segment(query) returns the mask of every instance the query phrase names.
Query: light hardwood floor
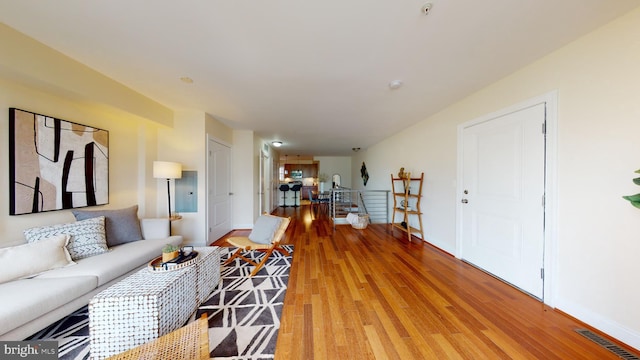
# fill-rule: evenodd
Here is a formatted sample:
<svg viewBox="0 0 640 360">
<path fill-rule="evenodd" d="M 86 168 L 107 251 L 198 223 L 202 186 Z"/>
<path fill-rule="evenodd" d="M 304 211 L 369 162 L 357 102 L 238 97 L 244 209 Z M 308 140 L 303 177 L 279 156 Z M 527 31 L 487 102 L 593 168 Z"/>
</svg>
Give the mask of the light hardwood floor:
<svg viewBox="0 0 640 360">
<path fill-rule="evenodd" d="M 334 231 L 328 217 L 311 215 L 310 206 L 279 208 L 273 214 L 293 217 L 282 243 L 294 245 L 293 263 L 277 343 L 275 359 L 569 359 L 620 359 L 615 355 L 573 331 L 587 326 L 465 263 L 415 238 L 413 243 L 407 243 L 406 235 L 384 224 L 374 224 L 363 230 L 356 230 L 347 225 L 338 225 Z M 240 230 L 228 235 L 245 235 L 250 231 Z M 224 238 L 214 243 L 224 247 Z"/>
</svg>

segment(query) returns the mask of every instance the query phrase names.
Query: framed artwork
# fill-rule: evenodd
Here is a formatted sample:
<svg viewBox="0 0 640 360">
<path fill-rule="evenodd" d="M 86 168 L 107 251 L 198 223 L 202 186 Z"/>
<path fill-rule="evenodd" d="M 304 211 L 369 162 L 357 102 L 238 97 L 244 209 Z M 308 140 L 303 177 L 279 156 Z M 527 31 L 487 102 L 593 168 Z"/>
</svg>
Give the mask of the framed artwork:
<svg viewBox="0 0 640 360">
<path fill-rule="evenodd" d="M 16 215 L 107 204 L 109 188 L 108 158 L 109 136 L 108 131 L 14 108 L 9 108 L 9 155 L 10 215 Z"/>
<path fill-rule="evenodd" d="M 365 162 L 363 161 L 360 171 L 361 171 L 361 175 L 363 182 L 364 186 L 366 186 L 369 178 L 369 175 L 366 166 Z"/>
</svg>

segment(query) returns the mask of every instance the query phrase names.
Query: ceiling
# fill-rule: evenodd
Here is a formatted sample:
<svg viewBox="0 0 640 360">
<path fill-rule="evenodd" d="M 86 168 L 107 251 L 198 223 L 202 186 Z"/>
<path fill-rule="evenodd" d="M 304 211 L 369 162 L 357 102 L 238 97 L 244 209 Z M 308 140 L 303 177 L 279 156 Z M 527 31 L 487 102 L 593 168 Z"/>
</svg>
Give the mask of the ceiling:
<svg viewBox="0 0 640 360">
<path fill-rule="evenodd" d="M 428 16 L 421 11 L 427 1 L 405 0 L 325 0 L 317 2 L 298 0 L 153 0 L 0 0 L 0 21 L 81 62 L 172 109 L 195 109 L 204 111 L 234 129 L 251 129 L 266 140 L 282 140 L 282 154 L 310 154 L 318 156 L 351 155 L 354 147 L 366 148 L 422 120 L 470 94 L 638 6 L 637 0 L 433 0 Z M 388 87 L 392 80 L 400 80 L 404 84 L 395 90 Z M 190 84 L 182 81 L 183 76 L 192 79 Z"/>
</svg>

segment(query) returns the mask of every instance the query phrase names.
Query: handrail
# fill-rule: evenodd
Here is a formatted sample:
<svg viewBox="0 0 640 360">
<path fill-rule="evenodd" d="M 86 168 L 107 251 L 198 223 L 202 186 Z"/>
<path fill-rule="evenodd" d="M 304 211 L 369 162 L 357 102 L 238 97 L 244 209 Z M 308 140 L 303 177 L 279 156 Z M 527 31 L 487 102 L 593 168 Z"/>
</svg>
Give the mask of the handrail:
<svg viewBox="0 0 640 360">
<path fill-rule="evenodd" d="M 364 212 L 365 214 L 369 214 L 368 210 L 367 209 L 366 204 L 364 200 L 363 194 L 360 191 L 359 196 L 360 201 L 362 204 L 362 208 L 363 206 Z M 367 217 L 367 218 L 370 224 L 371 222 L 371 221 L 370 217 Z"/>
<path fill-rule="evenodd" d="M 350 213 L 355 213 L 359 215 L 368 215 L 369 223 L 389 223 L 389 190 L 355 190 L 343 187 L 331 189 L 330 204 L 330 214 L 335 229 L 335 224 L 346 224 L 346 216 Z"/>
</svg>

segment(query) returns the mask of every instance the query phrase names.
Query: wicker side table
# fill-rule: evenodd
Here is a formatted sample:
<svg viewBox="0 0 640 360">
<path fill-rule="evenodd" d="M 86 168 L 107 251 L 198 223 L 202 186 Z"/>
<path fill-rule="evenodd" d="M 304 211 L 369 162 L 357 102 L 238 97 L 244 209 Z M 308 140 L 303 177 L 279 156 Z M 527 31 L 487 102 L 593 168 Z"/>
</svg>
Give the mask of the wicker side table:
<svg viewBox="0 0 640 360">
<path fill-rule="evenodd" d="M 196 299 L 196 284 L 197 275 L 195 267 L 190 266 L 178 270 L 159 273 L 152 273 L 146 268 L 139 271 L 101 292 L 91 299 L 89 306 L 90 350 L 92 359 L 102 359 L 125 351 L 136 346 L 146 343 L 179 328 L 186 322 L 197 306 Z"/>
<path fill-rule="evenodd" d="M 199 255 L 196 263 L 197 279 L 196 287 L 197 295 L 197 303 L 200 304 L 205 300 L 218 285 L 221 277 L 220 268 L 220 248 L 208 246 L 209 247 L 197 247 L 193 249 L 199 253 Z"/>
</svg>

